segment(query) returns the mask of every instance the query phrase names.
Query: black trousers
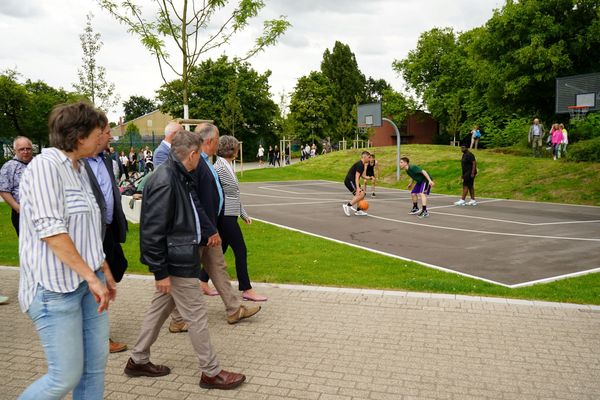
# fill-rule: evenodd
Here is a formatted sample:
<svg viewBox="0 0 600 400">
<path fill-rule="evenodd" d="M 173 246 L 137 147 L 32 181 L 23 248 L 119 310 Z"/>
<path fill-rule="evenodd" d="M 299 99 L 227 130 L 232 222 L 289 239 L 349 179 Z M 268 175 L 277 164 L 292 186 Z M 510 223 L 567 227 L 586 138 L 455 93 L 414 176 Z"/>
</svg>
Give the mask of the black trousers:
<svg viewBox="0 0 600 400">
<path fill-rule="evenodd" d="M 19 236 L 19 213 L 18 213 L 13 209 L 11 209 L 11 221 L 14 228 L 16 232 L 17 236 Z"/>
<path fill-rule="evenodd" d="M 222 241 L 222 249 L 224 254 L 231 245 L 234 254 L 235 260 L 236 273 L 240 291 L 248 290 L 252 288 L 249 277 L 247 267 L 247 250 L 241 229 L 239 225 L 237 216 L 220 216 L 217 228 Z M 208 283 L 209 277 L 203 268 L 200 274 L 200 280 Z"/>
<path fill-rule="evenodd" d="M 128 262 L 124 254 L 121 244 L 114 239 L 113 226 L 108 224 L 103 242 L 103 249 L 106 256 L 106 261 L 116 282 L 120 282 L 128 266 Z"/>
</svg>

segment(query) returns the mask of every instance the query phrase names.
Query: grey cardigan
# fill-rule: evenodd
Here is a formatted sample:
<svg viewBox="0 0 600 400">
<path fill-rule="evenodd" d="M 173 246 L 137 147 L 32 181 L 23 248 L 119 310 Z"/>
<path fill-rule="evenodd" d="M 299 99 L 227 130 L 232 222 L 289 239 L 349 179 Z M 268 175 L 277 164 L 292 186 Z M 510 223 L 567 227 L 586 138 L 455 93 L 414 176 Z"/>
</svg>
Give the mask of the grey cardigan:
<svg viewBox="0 0 600 400">
<path fill-rule="evenodd" d="M 228 161 L 218 156 L 214 166 L 214 167 L 222 187 L 224 198 L 224 216 L 240 216 L 244 221 L 248 220 L 249 216 L 246 212 L 241 203 L 240 196 L 240 191 L 238 181 L 236 176 L 232 174 L 226 164 Z"/>
</svg>

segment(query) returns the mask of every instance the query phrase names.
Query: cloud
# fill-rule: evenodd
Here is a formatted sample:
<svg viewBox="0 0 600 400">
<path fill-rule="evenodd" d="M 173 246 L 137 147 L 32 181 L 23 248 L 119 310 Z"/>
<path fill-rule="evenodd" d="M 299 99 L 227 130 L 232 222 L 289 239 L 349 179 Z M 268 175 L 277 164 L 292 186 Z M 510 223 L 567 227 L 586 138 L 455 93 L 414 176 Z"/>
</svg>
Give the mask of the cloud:
<svg viewBox="0 0 600 400">
<path fill-rule="evenodd" d="M 31 0 L 2 0 L 0 3 L 0 15 L 5 15 L 10 17 L 21 18 L 29 18 L 33 16 L 41 15 L 41 11 L 38 5 L 34 4 L 35 2 Z"/>
</svg>

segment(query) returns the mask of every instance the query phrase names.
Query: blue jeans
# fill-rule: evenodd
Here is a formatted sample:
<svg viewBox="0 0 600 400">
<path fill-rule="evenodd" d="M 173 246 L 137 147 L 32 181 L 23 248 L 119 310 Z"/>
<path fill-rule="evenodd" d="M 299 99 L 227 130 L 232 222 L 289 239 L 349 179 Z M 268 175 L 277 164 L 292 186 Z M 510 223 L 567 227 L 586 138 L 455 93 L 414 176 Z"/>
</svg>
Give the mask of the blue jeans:
<svg viewBox="0 0 600 400">
<path fill-rule="evenodd" d="M 99 400 L 103 398 L 105 369 L 108 355 L 108 336 L 109 332 L 108 315 L 106 311 L 98 314 L 97 309 L 98 305 L 88 287 L 87 282 L 83 282 L 74 292 L 60 293 L 49 291 L 39 286 L 34 299 L 27 313 L 34 323 L 44 349 L 48 365 L 48 373 L 27 387 L 18 400 L 40 400 L 61 399 L 73 390 L 73 400 Z M 105 282 L 104 274 L 100 271 L 95 272 L 101 281 Z"/>
</svg>

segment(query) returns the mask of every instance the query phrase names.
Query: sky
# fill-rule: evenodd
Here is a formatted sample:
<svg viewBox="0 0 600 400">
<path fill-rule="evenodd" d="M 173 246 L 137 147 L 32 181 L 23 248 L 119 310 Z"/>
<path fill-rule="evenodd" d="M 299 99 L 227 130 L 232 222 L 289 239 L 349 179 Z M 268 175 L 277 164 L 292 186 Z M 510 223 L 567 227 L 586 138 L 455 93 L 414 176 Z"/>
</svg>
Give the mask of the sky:
<svg viewBox="0 0 600 400">
<path fill-rule="evenodd" d="M 336 40 L 349 45 L 355 55 L 360 69 L 366 77 L 383 78 L 399 91 L 405 90 L 403 80 L 392 68 L 393 61 L 405 58 L 409 51 L 415 48 L 420 34 L 435 27 L 452 27 L 457 33 L 483 25 L 504 2 L 503 0 L 264 0 L 266 6 L 245 30 L 224 47 L 210 53 L 205 57 L 216 58 L 223 54 L 231 57 L 244 55 L 262 30 L 262 21 L 285 15 L 292 25 L 278 43 L 250 59 L 253 68 L 259 72 L 271 71 L 270 84 L 273 98 L 277 103 L 282 92 L 289 94 L 293 91 L 298 78 L 320 68 L 323 54 L 326 49 L 332 50 Z M 52 86 L 71 90 L 78 79 L 77 71 L 81 67 L 83 54 L 79 37 L 83 33 L 88 12 L 94 13 L 93 29 L 101 35 L 103 46 L 98 55 L 98 64 L 106 68 L 106 79 L 115 84 L 122 102 L 134 95 L 154 98 L 157 90 L 163 83 L 156 61 L 138 40 L 93 0 L 0 0 L 0 71 L 16 69 L 23 79 L 42 80 Z M 152 0 L 136 0 L 146 15 L 151 16 L 155 7 Z M 123 111 L 121 106 L 109 113 L 109 119 L 116 122 Z M 177 53 L 173 50 L 174 61 L 180 65 Z M 214 18 L 215 24 L 223 16 L 218 14 Z M 169 74 L 167 80 L 176 79 L 175 74 Z"/>
</svg>

